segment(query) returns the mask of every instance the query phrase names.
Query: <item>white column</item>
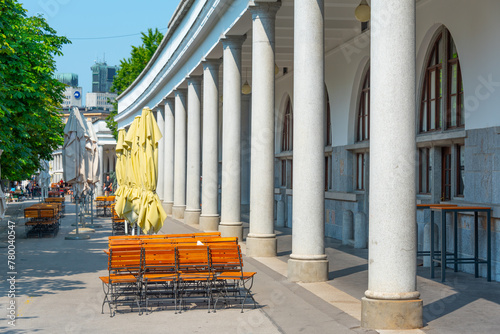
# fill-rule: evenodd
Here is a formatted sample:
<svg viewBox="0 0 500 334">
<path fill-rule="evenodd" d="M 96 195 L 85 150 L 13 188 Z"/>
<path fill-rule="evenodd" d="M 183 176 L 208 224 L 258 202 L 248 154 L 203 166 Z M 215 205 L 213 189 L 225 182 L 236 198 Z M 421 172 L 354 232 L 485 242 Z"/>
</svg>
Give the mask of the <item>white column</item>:
<svg viewBox="0 0 500 334">
<path fill-rule="evenodd" d="M 103 146 L 99 145 L 98 147 L 99 163 L 99 181 L 97 184 L 97 194 L 98 196 L 102 196 L 104 194 L 103 190 L 104 180 L 103 158 L 104 154 L 103 150 Z"/>
<path fill-rule="evenodd" d="M 250 214 L 250 229 L 247 239 L 247 256 L 276 256 L 277 252 L 276 236 L 274 232 L 274 130 L 275 85 L 274 81 L 275 71 L 275 21 L 276 13 L 281 3 L 258 3 L 250 7 L 253 21 L 252 29 L 252 128 L 251 161 Z"/>
<path fill-rule="evenodd" d="M 388 329 L 404 329 L 422 327 L 422 302 L 416 289 L 416 231 L 415 127 L 415 0 L 372 0 L 371 67 L 370 163 L 369 258 L 369 275 L 368 288 L 362 301 L 362 326 L 367 328 Z"/>
<path fill-rule="evenodd" d="M 240 156 L 241 120 L 241 49 L 246 36 L 228 36 L 222 40 L 223 48 L 223 141 L 222 150 L 221 213 L 221 222 L 219 228 L 222 236 L 227 237 L 237 237 L 242 240 L 242 229 L 240 201 L 241 195 L 241 182 L 240 178 L 241 166 Z"/>
<path fill-rule="evenodd" d="M 201 165 L 201 76 L 188 77 L 188 88 L 187 95 L 188 103 L 187 146 L 187 168 L 186 191 L 186 209 L 184 214 L 185 224 L 198 225 L 201 210 L 200 207 L 200 187 Z"/>
<path fill-rule="evenodd" d="M 217 60 L 207 60 L 203 62 L 203 134 L 202 157 L 203 161 L 202 168 L 202 204 L 200 220 L 200 229 L 204 231 L 217 231 L 219 223 L 218 206 L 218 161 L 219 155 L 218 151 L 219 129 L 219 94 L 218 90 L 219 72 L 221 61 Z"/>
<path fill-rule="evenodd" d="M 162 134 L 162 138 L 160 140 L 158 144 L 158 177 L 157 182 L 156 191 L 161 201 L 165 198 L 163 197 L 164 179 L 164 135 L 164 106 L 160 106 L 156 109 L 157 121 L 158 126 Z"/>
<path fill-rule="evenodd" d="M 177 219 L 183 219 L 186 205 L 186 89 L 180 89 L 175 91 L 175 152 L 174 157 L 175 161 L 174 172 L 174 192 L 173 217 Z"/>
<path fill-rule="evenodd" d="M 174 103 L 175 105 L 174 99 L 169 98 L 165 100 L 164 109 L 164 171 L 163 206 L 167 214 L 172 214 L 172 209 L 174 201 L 174 147 L 175 139 L 174 134 L 175 134 Z"/>
<path fill-rule="evenodd" d="M 288 279 L 292 281 L 315 282 L 328 280 L 328 262 L 325 254 L 324 241 L 324 141 L 323 121 L 325 106 L 324 71 L 324 0 L 294 0 L 294 95 L 293 170 L 293 206 L 292 253 L 288 262 Z"/>
<path fill-rule="evenodd" d="M 164 107 L 160 105 L 156 111 L 156 123 L 157 123 L 162 135 L 162 137 L 158 143 L 158 181 L 156 184 L 156 192 L 163 202 L 163 181 L 165 173 L 163 169 L 165 157 L 164 159 L 165 150 L 164 148 L 165 138 L 165 134 Z"/>
</svg>

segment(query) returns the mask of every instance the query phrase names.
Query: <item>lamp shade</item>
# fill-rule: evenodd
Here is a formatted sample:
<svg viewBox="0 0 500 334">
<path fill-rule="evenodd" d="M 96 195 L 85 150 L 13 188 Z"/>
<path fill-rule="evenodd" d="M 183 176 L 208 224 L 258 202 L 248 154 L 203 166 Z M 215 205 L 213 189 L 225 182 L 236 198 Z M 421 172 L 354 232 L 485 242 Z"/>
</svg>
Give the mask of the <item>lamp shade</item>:
<svg viewBox="0 0 500 334">
<path fill-rule="evenodd" d="M 248 81 L 245 81 L 245 82 L 242 87 L 241 92 L 242 90 L 242 94 L 247 95 L 251 93 L 251 87 L 248 83 Z"/>
<path fill-rule="evenodd" d="M 355 16 L 358 21 L 362 22 L 366 22 L 370 20 L 370 8 L 366 0 L 362 0 L 361 2 L 355 10 Z"/>
</svg>

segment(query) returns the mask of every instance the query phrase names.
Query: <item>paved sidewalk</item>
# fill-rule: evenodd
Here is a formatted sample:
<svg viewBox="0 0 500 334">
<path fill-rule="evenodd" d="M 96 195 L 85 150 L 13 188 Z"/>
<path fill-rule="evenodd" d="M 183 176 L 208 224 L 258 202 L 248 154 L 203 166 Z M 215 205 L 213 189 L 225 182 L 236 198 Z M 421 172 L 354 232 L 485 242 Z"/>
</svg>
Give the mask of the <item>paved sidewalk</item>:
<svg viewBox="0 0 500 334">
<path fill-rule="evenodd" d="M 245 258 L 245 271 L 258 271 L 252 291 L 258 304 L 258 309 L 247 308 L 242 314 L 238 308 L 221 309 L 214 313 L 208 313 L 205 306 L 198 308 L 192 303 L 192 308 L 180 314 L 174 314 L 173 310 L 155 310 L 152 314 L 139 316 L 137 312 L 123 311 L 110 318 L 108 309 L 101 315 L 101 305 L 104 296 L 99 276 L 106 275 L 107 257 L 102 250 L 107 247 L 107 238 L 111 233 L 110 218 L 96 218 L 95 222 L 103 225 L 103 229 L 96 229 L 89 240 L 64 240 L 65 236 L 73 230 L 75 205 L 67 202 L 66 211 L 59 233 L 55 238 L 25 239 L 21 232 L 16 240 L 16 301 L 17 312 L 16 327 L 9 326 L 5 317 L 0 317 L 0 333 L 132 333 L 145 332 L 158 333 L 267 333 L 377 333 L 359 328 L 360 300 L 367 286 L 367 250 L 355 250 L 350 247 L 341 246 L 339 241 L 327 238 L 327 252 L 330 263 L 330 281 L 322 283 L 298 284 L 286 281 L 286 262 L 291 250 L 291 229 L 278 229 L 278 258 Z M 487 283 L 485 279 L 474 279 L 472 275 L 448 272 L 449 284 L 445 285 L 426 278 L 427 268 L 419 268 L 418 289 L 422 294 L 426 327 L 421 331 L 402 331 L 406 333 L 498 333 L 500 328 L 500 284 L 495 282 Z M 195 229 L 169 217 L 161 233 L 187 233 Z M 7 248 L 0 248 L 0 257 L 4 259 L 2 273 L 3 278 L 7 272 Z M 6 294 L 0 296 L 0 307 L 5 311 L 10 300 Z M 4 278 L 0 284 L 2 291 L 8 291 L 7 282 Z M 378 331 L 382 333 L 396 333 L 393 331 Z"/>
</svg>

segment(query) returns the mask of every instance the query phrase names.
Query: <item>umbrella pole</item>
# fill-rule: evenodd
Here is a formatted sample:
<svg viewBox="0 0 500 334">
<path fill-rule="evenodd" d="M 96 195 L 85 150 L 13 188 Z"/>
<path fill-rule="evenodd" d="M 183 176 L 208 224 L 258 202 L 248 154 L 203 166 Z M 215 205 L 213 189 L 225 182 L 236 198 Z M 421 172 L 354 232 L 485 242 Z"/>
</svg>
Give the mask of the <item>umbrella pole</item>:
<svg viewBox="0 0 500 334">
<path fill-rule="evenodd" d="M 94 222 L 93 207 L 93 191 L 92 189 L 90 193 L 91 199 L 91 207 L 90 205 L 91 213 L 91 223 L 93 226 Z"/>
<path fill-rule="evenodd" d="M 102 225 L 100 224 L 94 224 L 93 206 L 93 191 L 91 188 L 90 195 L 90 210 L 91 220 L 91 224 L 86 227 L 93 228 L 102 228 Z"/>
<path fill-rule="evenodd" d="M 80 207 L 80 220 L 81 226 L 85 228 L 85 221 L 86 203 L 86 196 L 82 196 L 84 197 L 80 200 L 84 199 L 83 200 L 83 207 L 81 203 Z"/>
<path fill-rule="evenodd" d="M 78 203 L 79 199 L 77 195 L 75 193 L 76 212 L 75 211 L 76 221 L 76 233 L 72 235 L 69 235 L 64 238 L 67 240 L 82 240 L 91 238 L 86 234 L 79 234 L 78 220 L 79 212 L 79 205 Z"/>
</svg>

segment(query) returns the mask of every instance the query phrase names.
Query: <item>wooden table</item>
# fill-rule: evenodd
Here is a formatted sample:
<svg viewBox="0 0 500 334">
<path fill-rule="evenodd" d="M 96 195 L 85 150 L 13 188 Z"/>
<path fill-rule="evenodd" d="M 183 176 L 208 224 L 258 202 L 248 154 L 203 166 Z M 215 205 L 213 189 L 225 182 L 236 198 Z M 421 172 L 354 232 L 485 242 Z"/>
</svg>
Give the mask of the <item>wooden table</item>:
<svg viewBox="0 0 500 334">
<path fill-rule="evenodd" d="M 475 265 L 475 278 L 479 277 L 479 271 L 478 267 L 480 263 L 487 263 L 487 282 L 491 281 L 491 207 L 465 206 L 430 206 L 431 214 L 431 248 L 430 252 L 431 260 L 431 278 L 434 278 L 434 267 L 433 262 L 441 263 L 441 281 L 445 282 L 445 272 L 447 263 L 454 263 L 454 272 L 458 272 L 458 263 L 467 263 Z M 470 258 L 458 258 L 458 235 L 457 231 L 458 223 L 458 212 L 474 212 L 474 257 Z M 487 224 L 486 228 L 487 232 L 486 260 L 479 259 L 478 253 L 479 249 L 478 216 L 479 212 L 485 212 L 487 215 Z M 451 258 L 447 258 L 446 251 L 446 213 L 454 213 L 454 251 Z M 432 228 L 434 221 L 434 212 L 441 213 L 441 251 L 439 257 L 435 259 L 434 248 L 434 229 Z"/>
</svg>

